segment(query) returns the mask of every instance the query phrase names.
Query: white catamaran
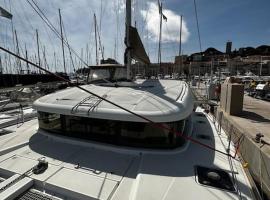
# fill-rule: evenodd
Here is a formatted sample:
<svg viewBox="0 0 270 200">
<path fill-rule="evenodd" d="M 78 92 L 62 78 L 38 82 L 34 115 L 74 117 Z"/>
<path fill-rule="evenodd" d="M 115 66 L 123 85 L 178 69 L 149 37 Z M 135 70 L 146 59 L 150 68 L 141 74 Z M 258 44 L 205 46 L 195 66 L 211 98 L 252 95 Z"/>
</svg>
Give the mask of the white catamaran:
<svg viewBox="0 0 270 200">
<path fill-rule="evenodd" d="M 83 90 L 76 87 L 70 88 L 44 96 L 34 102 L 34 107 L 38 113 L 38 118 L 24 123 L 21 127 L 13 126 L 7 128 L 11 133 L 0 136 L 0 199 L 60 199 L 149 200 L 198 199 L 202 200 L 221 199 L 254 199 L 252 188 L 244 169 L 239 161 L 230 157 L 236 152 L 232 146 L 228 151 L 228 142 L 225 133 L 217 131 L 211 117 L 200 108 L 193 111 L 193 98 L 189 87 L 185 82 L 174 80 L 138 80 L 134 82 L 128 81 L 122 82 L 118 72 L 124 70 L 123 66 L 107 65 L 93 68 L 88 78 L 93 83 L 82 86 Z M 127 12 L 127 46 L 130 47 L 131 13 L 131 0 L 127 0 L 126 6 Z M 135 51 L 127 50 L 128 80 L 130 75 L 130 64 Z M 101 70 L 105 81 L 98 81 Z"/>
</svg>

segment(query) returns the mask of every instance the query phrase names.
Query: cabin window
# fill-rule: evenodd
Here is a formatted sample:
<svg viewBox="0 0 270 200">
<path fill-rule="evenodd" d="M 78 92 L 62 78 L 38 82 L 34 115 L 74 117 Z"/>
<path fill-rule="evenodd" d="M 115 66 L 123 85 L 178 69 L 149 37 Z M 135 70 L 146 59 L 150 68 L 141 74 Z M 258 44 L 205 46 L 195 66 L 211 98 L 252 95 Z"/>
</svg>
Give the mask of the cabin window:
<svg viewBox="0 0 270 200">
<path fill-rule="evenodd" d="M 102 142 L 119 145 L 128 146 L 150 148 L 174 148 L 183 145 L 185 141 L 182 137 L 175 134 L 167 130 L 163 130 L 155 127 L 148 123 L 138 122 L 128 122 L 113 120 L 100 119 L 83 117 L 64 115 L 42 112 L 38 111 L 39 128 L 54 133 L 61 135 Z M 182 120 L 177 122 L 163 123 L 169 128 L 174 129 L 184 134 L 187 132 L 186 120 Z"/>
<path fill-rule="evenodd" d="M 62 125 L 61 121 L 60 116 L 61 115 L 57 114 L 42 112 L 38 112 L 39 125 L 40 127 L 44 127 L 47 130 L 56 130 L 54 131 L 59 130 L 60 132 L 61 128 L 61 123 Z"/>
</svg>

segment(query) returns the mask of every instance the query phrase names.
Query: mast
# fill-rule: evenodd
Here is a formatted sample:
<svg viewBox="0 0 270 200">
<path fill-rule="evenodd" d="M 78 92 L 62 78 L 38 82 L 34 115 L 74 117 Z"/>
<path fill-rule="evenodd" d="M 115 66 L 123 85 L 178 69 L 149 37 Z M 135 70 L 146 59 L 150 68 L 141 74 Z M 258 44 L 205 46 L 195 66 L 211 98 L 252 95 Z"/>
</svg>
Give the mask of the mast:
<svg viewBox="0 0 270 200">
<path fill-rule="evenodd" d="M 11 62 L 11 58 L 10 53 L 8 56 L 8 60 L 10 72 L 11 75 L 13 71 L 13 70 Z"/>
<path fill-rule="evenodd" d="M 16 52 L 15 38 L 14 34 L 15 30 L 14 32 L 14 25 L 12 17 L 11 20 L 11 27 L 12 37 L 12 41 L 14 49 L 14 52 Z M 10 56 L 9 54 L 9 59 L 10 65 L 11 75 L 14 71 L 15 74 L 15 67 L 13 58 L 12 61 Z M 9 9 L 11 13 L 11 1 L 9 1 Z"/>
<path fill-rule="evenodd" d="M 159 40 L 158 53 L 158 57 L 159 69 L 159 73 L 161 73 L 161 47 L 162 31 L 162 19 L 163 15 L 162 10 L 162 2 L 159 2 L 159 6 L 160 20 L 160 25 L 159 29 L 160 27 L 159 34 Z"/>
<path fill-rule="evenodd" d="M 131 0 L 126 0 L 126 44 L 127 48 L 126 49 L 127 61 L 126 65 L 127 63 L 127 79 L 130 80 L 131 78 L 131 59 L 130 42 L 130 32 L 129 32 L 131 24 Z"/>
<path fill-rule="evenodd" d="M 83 58 L 83 48 L 81 48 L 81 58 Z M 80 61 L 80 67 L 83 68 L 83 63 L 84 62 Z"/>
<path fill-rule="evenodd" d="M 83 47 L 81 50 L 81 58 L 83 58 Z M 82 60 L 81 62 L 81 68 L 83 68 L 83 65 L 84 67 Z"/>
<path fill-rule="evenodd" d="M 27 74 L 30 74 L 29 65 L 29 64 L 27 61 L 26 64 Z M 28 52 L 26 47 L 26 43 L 25 46 L 25 50 L 26 60 L 28 60 Z"/>
<path fill-rule="evenodd" d="M 183 16 L 181 14 L 180 21 L 180 38 L 179 47 L 179 51 L 180 65 L 180 71 L 182 74 L 182 66 L 183 68 L 182 63 L 182 55 L 181 57 L 182 51 L 182 20 Z"/>
<path fill-rule="evenodd" d="M 46 49 L 44 45 L 43 48 L 43 53 L 44 65 L 45 69 L 49 70 L 49 68 L 46 57 Z"/>
<path fill-rule="evenodd" d="M 260 56 L 260 65 L 259 74 L 260 78 L 262 74 L 262 64 L 263 66 L 262 60 L 262 56 Z"/>
<path fill-rule="evenodd" d="M 3 74 L 3 69 L 1 56 L 0 54 L 0 74 Z"/>
<path fill-rule="evenodd" d="M 16 47 L 17 51 L 17 55 L 21 56 L 20 55 L 19 47 L 17 33 L 15 29 L 14 33 L 15 33 Z M 17 69 L 19 74 L 20 74 L 22 69 L 21 62 L 18 58 L 17 61 L 17 65 L 18 69 Z"/>
<path fill-rule="evenodd" d="M 210 84 L 212 84 L 213 80 L 213 74 L 214 60 L 212 55 L 211 62 L 211 66 L 210 79 Z"/>
<path fill-rule="evenodd" d="M 8 56 L 9 55 L 5 54 L 5 73 L 8 74 L 9 73 L 8 69 L 10 69 L 10 66 L 7 65 L 9 65 L 8 60 Z M 3 70 L 4 70 L 2 66 L 2 72 L 3 74 Z"/>
<path fill-rule="evenodd" d="M 89 64 L 89 47 L 87 43 L 86 45 L 86 60 L 88 66 Z"/>
<path fill-rule="evenodd" d="M 114 59 L 117 60 L 116 57 L 116 39 L 115 37 L 114 50 Z"/>
<path fill-rule="evenodd" d="M 37 42 L 36 40 L 37 44 L 38 56 L 38 64 L 40 67 L 41 63 L 40 55 L 39 42 L 39 36 L 37 28 L 36 31 L 36 38 Z M 41 73 L 41 71 L 39 70 L 40 75 Z"/>
<path fill-rule="evenodd" d="M 94 21 L 95 35 L 95 40 L 96 54 L 96 65 L 100 64 L 99 63 L 98 52 L 97 37 L 97 22 L 95 12 L 94 14 Z"/>
<path fill-rule="evenodd" d="M 60 25 L 60 29 L 61 37 L 62 47 L 63 61 L 64 71 L 66 74 L 66 68 L 65 57 L 64 44 L 64 40 L 62 26 L 62 21 L 61 12 L 59 8 L 59 13 Z"/>
<path fill-rule="evenodd" d="M 37 60 L 37 55 L 35 53 L 34 58 L 34 62 L 37 63 L 38 63 Z M 38 73 L 39 72 L 40 74 L 40 69 L 38 72 L 35 68 L 35 72 Z"/>
<path fill-rule="evenodd" d="M 56 54 L 54 50 L 54 64 L 55 72 L 57 72 L 57 67 L 56 58 Z"/>
</svg>

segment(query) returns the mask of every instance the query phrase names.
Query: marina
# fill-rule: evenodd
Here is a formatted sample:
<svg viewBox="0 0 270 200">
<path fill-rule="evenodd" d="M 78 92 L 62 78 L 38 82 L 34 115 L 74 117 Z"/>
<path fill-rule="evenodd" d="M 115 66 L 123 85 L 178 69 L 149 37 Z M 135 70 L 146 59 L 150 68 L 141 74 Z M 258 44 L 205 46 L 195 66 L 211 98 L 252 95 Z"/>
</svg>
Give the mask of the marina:
<svg viewBox="0 0 270 200">
<path fill-rule="evenodd" d="M 140 1 L 130 0 L 78 2 L 70 0 L 70 2 L 29 0 L 22 2 L 0 2 L 0 29 L 0 47 L 0 200 L 167 200 L 185 199 L 216 200 L 270 200 L 270 46 L 251 43 L 254 47 L 240 47 L 240 39 L 235 42 L 238 49 L 232 50 L 232 41 L 227 41 L 225 53 L 210 46 L 203 51 L 202 42 L 211 40 L 202 37 L 201 31 L 206 32 L 200 25 L 207 27 L 206 18 L 202 18 L 200 12 L 208 13 L 204 3 L 194 0 L 186 7 L 179 3 L 164 1 Z M 188 45 L 194 46 L 194 38 L 199 44 L 199 49 L 189 49 Z M 191 23 L 190 14 L 191 7 L 194 11 Z M 188 50 L 190 55 L 184 55 L 183 50 Z"/>
</svg>

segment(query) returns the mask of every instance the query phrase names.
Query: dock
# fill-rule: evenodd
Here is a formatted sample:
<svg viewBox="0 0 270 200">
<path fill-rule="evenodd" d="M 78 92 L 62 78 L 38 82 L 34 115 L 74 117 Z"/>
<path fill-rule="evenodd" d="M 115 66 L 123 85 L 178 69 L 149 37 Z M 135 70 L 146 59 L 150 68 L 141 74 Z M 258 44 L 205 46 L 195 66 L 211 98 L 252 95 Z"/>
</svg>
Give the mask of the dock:
<svg viewBox="0 0 270 200">
<path fill-rule="evenodd" d="M 243 111 L 238 115 L 230 115 L 223 110 L 218 103 L 214 114 L 213 114 L 216 118 L 218 123 L 223 129 L 232 141 L 236 147 L 238 147 L 238 151 L 243 160 L 243 163 L 250 173 L 255 181 L 264 193 L 260 194 L 266 199 L 270 199 L 270 102 L 248 96 L 249 95 L 245 94 L 243 104 Z M 198 102 L 203 103 L 208 102 L 205 100 L 206 96 L 206 90 L 204 84 L 200 88 L 196 87 L 192 87 L 195 98 Z"/>
</svg>

